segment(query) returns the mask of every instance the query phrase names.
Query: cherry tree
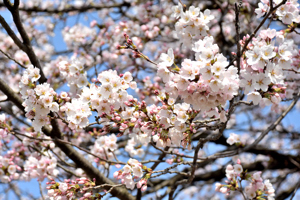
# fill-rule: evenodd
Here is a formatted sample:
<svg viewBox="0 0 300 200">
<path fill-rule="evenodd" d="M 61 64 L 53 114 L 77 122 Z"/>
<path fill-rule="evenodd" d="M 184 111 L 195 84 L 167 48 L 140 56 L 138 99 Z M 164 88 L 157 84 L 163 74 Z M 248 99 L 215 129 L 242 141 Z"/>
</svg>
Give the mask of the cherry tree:
<svg viewBox="0 0 300 200">
<path fill-rule="evenodd" d="M 300 184 L 299 130 L 300 86 L 300 25 L 299 4 L 297 0 L 185 1 L 159 0 L 155 1 L 137 0 L 109 0 L 19 1 L 1 0 L 0 5 L 0 102 L 0 182 L 7 198 L 60 200 L 67 199 L 93 200 L 115 198 L 124 200 L 141 199 L 256 199 L 296 199 Z M 22 185 L 23 181 L 39 183 L 36 193 L 25 191 Z"/>
</svg>

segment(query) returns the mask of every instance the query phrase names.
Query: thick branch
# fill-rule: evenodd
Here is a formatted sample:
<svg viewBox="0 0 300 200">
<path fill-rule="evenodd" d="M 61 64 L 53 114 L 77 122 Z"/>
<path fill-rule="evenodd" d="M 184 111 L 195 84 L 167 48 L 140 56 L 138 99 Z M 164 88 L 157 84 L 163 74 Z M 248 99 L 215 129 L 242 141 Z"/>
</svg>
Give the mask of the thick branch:
<svg viewBox="0 0 300 200">
<path fill-rule="evenodd" d="M 235 10 L 236 18 L 235 16 L 236 23 L 235 21 L 236 31 L 236 39 L 237 49 L 237 53 L 236 57 L 237 61 L 238 74 L 240 74 L 240 64 L 241 54 L 240 37 L 240 28 L 239 19 L 240 5 L 238 6 L 236 2 L 235 4 Z"/>
<path fill-rule="evenodd" d="M 1 78 L 0 81 L 0 90 L 7 96 L 8 100 L 12 101 L 19 109 L 23 111 L 24 109 L 23 105 L 22 107 L 23 100 L 8 86 Z"/>
<path fill-rule="evenodd" d="M 4 0 L 4 2 L 7 7 L 11 13 L 13 17 L 13 20 L 22 38 L 23 42 L 21 45 L 21 43 L 9 26 L 5 21 L 3 17 L 0 17 L 0 22 L 10 36 L 19 47 L 21 49 L 27 54 L 32 64 L 36 67 L 40 69 L 40 73 L 41 77 L 40 76 L 39 82 L 42 83 L 46 82 L 47 80 L 44 74 L 39 60 L 34 52 L 29 38 L 24 28 L 20 18 L 18 7 L 19 3 L 18 2 L 20 1 L 15 1 L 15 4 L 12 6 L 9 0 Z"/>
<path fill-rule="evenodd" d="M 14 32 L 7 23 L 4 18 L 0 15 L 0 22 L 2 26 L 6 31 L 8 35 L 12 38 L 14 42 L 19 48 L 25 52 L 26 47 L 25 46 L 21 41 L 15 34 Z"/>
<path fill-rule="evenodd" d="M 34 12 L 39 13 L 58 14 L 62 13 L 77 12 L 84 12 L 92 10 L 99 10 L 104 9 L 115 8 L 125 6 L 129 6 L 129 4 L 125 2 L 126 3 L 118 3 L 110 5 L 86 5 L 79 7 L 72 6 L 61 9 L 56 9 L 50 8 L 52 9 L 47 8 L 35 7 L 28 8 L 24 7 L 20 7 L 19 10 L 30 13 Z M 0 3 L 0 7 L 2 7 L 5 5 L 2 3 Z"/>
</svg>

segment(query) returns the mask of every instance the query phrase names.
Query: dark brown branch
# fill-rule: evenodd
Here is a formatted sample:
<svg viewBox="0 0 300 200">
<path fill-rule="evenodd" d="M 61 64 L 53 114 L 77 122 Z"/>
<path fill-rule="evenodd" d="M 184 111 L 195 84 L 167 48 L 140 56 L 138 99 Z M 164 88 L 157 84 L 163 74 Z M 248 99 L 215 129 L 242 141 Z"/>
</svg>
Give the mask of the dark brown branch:
<svg viewBox="0 0 300 200">
<path fill-rule="evenodd" d="M 0 15 L 0 22 L 2 26 L 6 31 L 8 35 L 12 38 L 14 42 L 21 50 L 25 51 L 25 47 L 26 48 L 24 44 L 21 41 L 15 34 L 14 32 L 7 23 L 4 18 Z"/>
<path fill-rule="evenodd" d="M 297 185 L 296 183 L 294 186 L 292 186 L 276 195 L 276 198 L 274 199 L 284 199 L 288 198 L 291 194 L 293 194 L 294 191 L 297 191 L 299 188 L 299 182 L 300 182 L 299 180 Z M 294 195 L 293 195 L 292 195 L 290 199 L 291 200 L 293 199 Z"/>
<path fill-rule="evenodd" d="M 23 7 L 18 8 L 19 10 L 30 13 L 36 12 L 37 13 L 57 14 L 63 13 L 75 12 L 79 12 L 79 13 L 88 11 L 92 10 L 96 10 L 107 9 L 112 8 L 125 6 L 129 6 L 129 4 L 125 2 L 123 3 L 118 3 L 111 5 L 85 5 L 80 7 L 76 7 L 72 6 L 66 8 L 60 9 L 53 9 L 37 7 L 33 7 L 29 8 Z M 0 7 L 2 7 L 7 6 L 2 3 L 0 3 Z"/>
<path fill-rule="evenodd" d="M 6 84 L 1 78 L 0 81 L 0 90 L 6 95 L 8 100 L 13 102 L 22 112 L 24 109 L 23 104 L 22 106 L 23 100 Z"/>
<path fill-rule="evenodd" d="M 300 160 L 297 156 L 288 155 L 279 153 L 275 150 L 270 150 L 259 147 L 259 148 L 252 149 L 247 152 L 252 153 L 257 155 L 261 154 L 265 155 L 269 155 L 271 159 L 270 160 L 267 166 L 261 161 L 249 164 L 243 164 L 243 168 L 248 170 L 249 172 L 254 171 L 272 170 L 283 169 L 294 169 L 298 170 L 298 167 L 293 163 L 289 160 L 291 159 Z M 145 193 L 149 193 L 163 189 L 161 188 L 172 186 L 175 182 L 183 180 L 186 176 L 182 174 L 179 174 L 167 180 L 161 179 L 152 180 L 153 187 Z M 212 180 L 213 182 L 220 181 L 224 177 L 225 173 L 223 168 L 213 171 L 209 171 L 205 173 L 194 176 L 193 182 L 200 181 L 207 181 Z M 207 166 L 212 160 L 208 160 L 197 164 L 201 167 Z M 181 171 L 188 171 L 189 169 L 187 168 Z"/>
<path fill-rule="evenodd" d="M 300 180 L 299 180 L 296 186 L 290 199 L 291 200 L 292 200 L 300 186 Z"/>
<path fill-rule="evenodd" d="M 237 61 L 237 64 L 238 74 L 240 74 L 240 64 L 241 54 L 240 37 L 240 28 L 239 19 L 240 5 L 238 6 L 236 2 L 235 4 L 235 17 L 236 23 L 235 21 L 236 33 L 236 37 L 237 53 L 236 57 Z"/>
<path fill-rule="evenodd" d="M 0 49 L 0 52 L 3 54 L 9 59 L 13 61 L 21 67 L 26 69 L 26 67 L 20 63 L 10 56 L 4 52 Z"/>
<path fill-rule="evenodd" d="M 40 73 L 41 77 L 40 76 L 39 82 L 42 83 L 46 82 L 47 80 L 43 72 L 40 62 L 32 48 L 30 40 L 22 24 L 18 9 L 19 1 L 15 1 L 15 4 L 12 6 L 9 0 L 4 0 L 4 2 L 8 9 L 11 13 L 13 17 L 13 20 L 20 34 L 23 41 L 22 45 L 21 45 L 19 40 L 16 40 L 16 36 L 15 35 L 11 29 L 5 21 L 3 17 L 0 18 L 0 22 L 5 29 L 19 47 L 21 49 L 27 54 L 32 64 L 36 67 L 40 69 Z"/>
</svg>

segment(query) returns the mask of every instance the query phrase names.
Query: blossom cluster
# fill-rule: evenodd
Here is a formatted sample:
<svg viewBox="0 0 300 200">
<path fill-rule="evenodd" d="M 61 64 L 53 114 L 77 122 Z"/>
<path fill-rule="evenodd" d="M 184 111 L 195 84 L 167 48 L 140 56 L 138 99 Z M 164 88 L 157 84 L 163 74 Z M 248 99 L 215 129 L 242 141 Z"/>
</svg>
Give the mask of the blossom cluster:
<svg viewBox="0 0 300 200">
<path fill-rule="evenodd" d="M 22 160 L 20 159 L 19 154 L 22 154 L 23 148 L 19 150 L 17 150 L 19 145 L 15 143 L 15 148 L 9 151 L 6 151 L 6 149 L 7 145 L 13 141 L 13 137 L 9 134 L 8 129 L 11 128 L 7 126 L 6 121 L 8 121 L 6 116 L 4 115 L 6 114 L 1 114 L 0 117 L 0 141 L 1 139 L 0 148 L 0 152 L 2 153 L 6 153 L 0 156 L 0 180 L 2 183 L 6 183 L 10 182 L 14 180 L 18 180 L 20 177 L 20 172 L 22 172 L 22 168 L 21 168 L 20 164 Z M 19 143 L 20 147 L 23 144 Z"/>
<path fill-rule="evenodd" d="M 83 60 L 76 59 L 72 59 L 70 62 L 65 60 L 60 61 L 58 64 L 59 69 L 62 76 L 62 77 L 66 79 L 69 87 L 70 87 L 70 92 L 68 93 L 72 95 L 72 98 L 77 93 L 79 89 L 77 89 L 87 85 L 88 83 L 87 78 L 87 74 L 85 70 L 84 69 L 84 64 L 85 64 Z"/>
<path fill-rule="evenodd" d="M 24 101 L 22 105 L 25 107 L 26 115 L 27 119 L 33 119 L 32 125 L 36 131 L 40 131 L 43 125 L 46 125 L 49 120 L 48 114 L 52 111 L 52 112 L 56 112 L 59 110 L 59 106 L 57 102 L 55 102 L 57 95 L 53 88 L 47 83 L 39 84 L 37 85 L 36 83 L 40 77 L 40 70 L 37 68 L 35 68 L 30 64 L 25 71 L 23 75 L 19 84 L 21 94 Z"/>
<path fill-rule="evenodd" d="M 86 45 L 90 40 L 90 39 L 95 37 L 96 35 L 96 30 L 94 29 L 92 29 L 81 24 L 76 24 L 75 26 L 71 27 L 65 27 L 62 32 L 62 34 L 66 43 L 68 47 L 72 47 L 73 46 L 78 47 L 84 45 Z"/>
<path fill-rule="evenodd" d="M 251 44 L 247 46 L 249 48 L 245 53 L 244 60 L 242 61 L 241 80 L 240 84 L 244 91 L 248 96 L 248 101 L 252 101 L 256 105 L 260 103 L 264 105 L 277 104 L 285 97 L 286 86 L 284 80 L 286 76 L 285 70 L 289 70 L 293 68 L 292 64 L 293 58 L 299 54 L 292 40 L 285 39 L 282 32 L 278 32 L 274 29 L 268 29 L 260 32 L 259 36 L 252 40 Z M 246 36 L 242 42 L 242 46 L 247 38 L 247 37 Z M 276 40 L 280 44 L 276 46 Z"/>
<path fill-rule="evenodd" d="M 244 171 L 242 166 L 239 160 L 238 159 L 237 164 L 233 165 L 229 164 L 226 168 L 226 175 L 227 179 L 226 184 L 216 183 L 216 191 L 221 192 L 225 194 L 230 194 L 230 192 L 239 190 L 241 186 L 241 181 L 245 180 L 251 183 L 247 186 L 246 186 L 243 192 L 251 199 L 263 199 L 274 200 L 275 192 L 275 191 L 272 185 L 268 179 L 264 181 L 263 180 L 261 176 L 262 171 L 256 172 L 252 174 L 251 174 L 246 171 Z"/>
<path fill-rule="evenodd" d="M 299 11 L 298 6 L 299 8 L 299 4 L 297 0 L 288 0 L 281 6 L 277 9 L 275 13 L 278 18 L 285 24 L 290 24 L 294 22 L 296 23 L 300 23 L 300 18 Z M 265 15 L 270 9 L 270 1 L 266 0 L 261 0 L 261 2 L 257 5 L 259 6 L 255 11 L 257 15 L 257 18 L 259 18 Z M 273 7 L 275 7 L 283 1 L 281 0 L 275 0 L 277 1 L 272 1 L 273 5 Z"/>
<path fill-rule="evenodd" d="M 181 64 L 181 68 L 179 68 L 175 65 L 174 60 L 173 50 L 169 49 L 167 54 L 162 54 L 161 57 L 162 62 L 158 63 L 158 76 L 160 76 L 165 84 L 165 90 L 173 101 L 179 96 L 187 103 L 191 104 L 194 110 L 201 110 L 205 114 L 211 117 L 214 116 L 219 116 L 222 110 L 215 108 L 219 106 L 225 106 L 226 102 L 231 99 L 236 95 L 239 87 L 239 79 L 237 73 L 237 69 L 231 65 L 227 70 L 226 67 L 230 64 L 222 54 L 218 53 L 219 47 L 215 44 L 213 44 L 213 37 L 205 37 L 204 39 L 196 42 L 192 50 L 196 52 L 195 56 L 196 62 L 186 58 Z M 172 67 L 174 63 L 175 67 Z"/>
<path fill-rule="evenodd" d="M 91 150 L 92 153 L 106 160 L 113 160 L 114 158 L 113 152 L 118 149 L 117 141 L 117 137 L 114 135 L 116 134 L 112 134 L 108 136 L 101 136 L 96 140 L 92 149 Z M 94 158 L 96 163 L 100 162 L 99 161 L 98 158 Z"/>
<path fill-rule="evenodd" d="M 237 92 L 239 80 L 237 76 L 237 70 L 232 66 L 226 70 L 225 67 L 229 64 L 224 56 L 218 53 L 218 46 L 213 44 L 213 37 L 205 37 L 204 40 L 199 40 L 192 49 L 196 52 L 196 61 L 185 59 L 180 69 L 176 66 L 172 68 L 174 61 L 173 49 L 169 49 L 167 54 L 161 54 L 161 61 L 158 65 L 158 74 L 166 86 L 166 90 L 161 92 L 155 91 L 156 98 L 162 105 L 147 105 L 144 101 L 140 102 L 133 98 L 125 98 L 126 100 L 122 106 L 111 105 L 106 107 L 101 107 L 102 116 L 100 115 L 102 122 L 113 122 L 113 126 L 118 127 L 123 134 L 128 135 L 132 138 L 134 143 L 148 144 L 152 137 L 157 147 L 164 147 L 174 145 L 178 146 L 182 145 L 191 148 L 191 136 L 196 132 L 195 125 L 191 121 L 195 118 L 200 111 L 205 115 L 211 117 L 220 117 L 222 122 L 226 122 L 225 110 L 224 108 L 226 101 L 231 99 Z M 110 78 L 104 75 L 112 71 L 107 71 L 102 73 L 98 76 L 98 80 L 102 83 L 101 87 L 105 89 L 97 99 L 97 102 L 104 95 L 109 96 L 112 89 Z M 91 87 L 83 90 L 82 97 L 87 95 L 89 101 L 90 93 L 95 94 L 95 92 L 88 92 Z M 178 97 L 181 97 L 186 103 L 175 103 Z M 118 76 L 110 73 L 110 77 L 116 77 L 112 80 L 118 80 Z M 100 112 L 92 103 L 92 108 Z M 119 83 L 111 83 L 117 87 Z M 133 45 L 132 40 L 127 43 Z M 127 149 L 134 149 L 131 147 L 127 146 Z M 116 88 L 116 92 L 121 91 Z M 104 94 L 108 91 L 108 95 Z"/>
<path fill-rule="evenodd" d="M 69 102 L 63 105 L 60 110 L 66 112 L 69 125 L 72 129 L 82 128 L 88 125 L 88 117 L 92 115 L 92 110 L 97 111 L 99 116 L 104 123 L 108 123 L 113 116 L 115 110 L 125 107 L 125 102 L 129 99 L 133 97 L 128 94 L 126 90 L 130 87 L 134 89 L 136 88 L 136 82 L 132 81 L 132 75 L 128 72 L 122 75 L 122 77 L 118 76 L 116 71 L 109 70 L 103 72 L 98 75 L 97 80 L 101 85 L 99 86 L 94 83 L 90 84 L 89 87 L 83 87 L 79 98 L 74 98 Z"/>
<path fill-rule="evenodd" d="M 138 160 L 130 158 L 127 163 L 123 168 L 123 169 L 114 173 L 114 178 L 119 179 L 121 179 L 122 184 L 125 184 L 127 188 L 128 188 L 132 190 L 134 189 L 135 185 L 134 179 L 138 179 L 142 177 L 143 177 L 143 169 L 148 169 L 141 164 Z M 142 187 L 142 190 L 145 191 L 147 187 L 147 179 L 140 179 L 140 180 L 137 185 L 138 189 Z"/>
<path fill-rule="evenodd" d="M 56 157 L 51 156 L 53 157 L 50 158 L 46 156 L 41 156 L 37 154 L 33 154 L 25 161 L 24 168 L 24 174 L 23 172 L 20 178 L 27 181 L 31 180 L 32 178 L 36 178 L 41 181 L 43 181 L 45 177 L 46 178 L 56 177 L 57 176 L 59 172 L 57 168 L 57 161 Z"/>
<path fill-rule="evenodd" d="M 18 137 L 19 140 L 15 140 L 16 138 L 11 133 L 17 134 L 12 132 L 11 123 L 10 119 L 3 114 L 0 114 L 0 138 L 2 142 L 0 144 L 0 152 L 3 153 L 0 157 L 0 176 L 1 182 L 5 183 L 10 182 L 14 180 L 23 180 L 28 181 L 33 178 L 37 178 L 38 180 L 43 181 L 47 177 L 56 177 L 59 172 L 57 168 L 57 162 L 56 157 L 53 157 L 53 154 L 48 154 L 49 157 L 36 152 L 30 152 L 29 147 L 35 146 L 35 148 L 48 149 L 55 149 L 55 144 L 48 137 L 41 133 L 31 132 L 32 129 L 23 129 L 19 130 L 22 131 L 24 136 Z M 11 149 L 7 151 L 7 147 L 11 145 Z M 39 138 L 39 141 L 34 139 Z"/>
<path fill-rule="evenodd" d="M 181 142 L 185 146 L 190 143 L 191 136 L 195 131 L 194 127 L 196 125 L 189 122 L 196 116 L 197 112 L 192 111 L 189 104 L 184 103 L 180 104 L 181 103 L 174 104 L 174 100 L 168 100 L 167 96 L 162 94 L 157 96 L 159 100 L 164 106 L 159 106 L 154 104 L 148 107 L 145 102 L 139 102 L 135 99 L 130 100 L 129 105 L 128 103 L 122 112 L 116 111 L 112 119 L 114 122 L 113 126 L 119 127 L 122 134 L 127 135 L 133 139 L 133 141 L 125 147 L 130 153 L 134 153 L 132 144 L 141 144 L 146 145 L 150 142 L 152 137 L 154 142 L 156 142 L 157 147 L 164 147 L 169 146 L 172 144 L 181 146 Z M 139 150 L 141 154 L 143 150 Z"/>
<path fill-rule="evenodd" d="M 21 171 L 20 165 L 19 167 L 13 160 L 13 157 L 9 158 L 8 157 L 4 157 L 0 156 L 0 179 L 2 183 L 7 183 L 13 180 L 15 180 L 19 179 L 20 176 L 18 172 L 17 174 L 17 170 L 20 171 Z M 2 132 L 3 129 L 0 130 Z"/>
<path fill-rule="evenodd" d="M 239 135 L 234 133 L 230 133 L 230 135 L 226 141 L 229 145 L 237 144 L 238 145 L 242 145 L 245 143 L 243 142 L 242 142 Z"/>
<path fill-rule="evenodd" d="M 211 15 L 211 11 L 207 9 L 202 13 L 198 7 L 190 6 L 188 10 L 184 11 L 181 3 L 178 3 L 178 5 L 173 7 L 173 15 L 175 18 L 180 17 L 180 18 L 177 23 L 176 21 L 175 28 L 177 36 L 184 45 L 189 46 L 192 44 L 192 40 L 198 36 L 200 35 L 202 36 L 206 36 L 209 29 L 208 24 L 214 17 L 215 16 Z"/>
<path fill-rule="evenodd" d="M 125 147 L 125 151 L 128 152 L 131 157 L 137 156 L 141 157 L 143 156 L 145 152 L 144 152 L 143 148 L 136 148 L 134 147 L 138 144 L 137 143 L 134 139 L 135 138 L 132 138 L 128 140 L 126 145 Z"/>
<path fill-rule="evenodd" d="M 50 178 L 51 182 L 47 182 L 48 187 L 47 185 L 48 192 L 47 194 L 49 198 L 49 200 L 58 200 L 56 199 L 65 200 L 74 199 L 77 197 L 81 197 L 80 200 L 98 200 L 102 199 L 103 196 L 97 193 L 95 195 L 92 189 L 96 186 L 95 181 L 92 181 L 84 177 L 81 178 L 77 178 L 76 180 L 65 179 L 64 182 L 55 182 L 52 178 L 51 180 Z"/>
</svg>

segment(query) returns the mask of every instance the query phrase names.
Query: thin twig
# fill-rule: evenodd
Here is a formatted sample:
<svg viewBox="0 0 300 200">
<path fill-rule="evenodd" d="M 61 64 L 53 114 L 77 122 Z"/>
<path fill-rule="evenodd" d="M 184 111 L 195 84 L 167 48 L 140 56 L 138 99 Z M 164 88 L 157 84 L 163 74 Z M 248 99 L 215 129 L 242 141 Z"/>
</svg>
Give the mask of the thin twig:
<svg viewBox="0 0 300 200">
<path fill-rule="evenodd" d="M 13 61 L 20 66 L 25 69 L 26 69 L 26 67 L 17 61 L 13 58 L 11 57 L 0 49 L 0 52 L 3 54 L 9 59 Z"/>
<path fill-rule="evenodd" d="M 300 96 L 300 92 L 298 92 L 298 93 L 294 100 L 284 112 L 278 117 L 276 121 L 272 124 L 264 131 L 261 134 L 254 142 L 243 149 L 243 151 L 246 151 L 252 148 L 260 142 L 270 131 L 276 128 L 276 127 L 289 112 L 295 105 L 297 102 Z"/>
<path fill-rule="evenodd" d="M 296 193 L 300 186 L 300 180 L 299 180 L 294 190 L 292 195 L 291 196 L 290 200 L 292 200 L 294 197 Z"/>
<path fill-rule="evenodd" d="M 4 0 L 4 3 L 8 9 L 11 13 L 13 18 L 13 20 L 18 30 L 23 41 L 22 43 L 13 32 L 6 22 L 2 16 L 0 16 L 0 22 L 5 29 L 8 33 L 9 35 L 19 47 L 21 49 L 25 52 L 34 66 L 40 69 L 40 73 L 41 77 L 39 78 L 39 82 L 42 83 L 46 82 L 47 80 L 43 72 L 43 70 L 39 60 L 32 48 L 30 40 L 26 31 L 21 21 L 21 20 L 18 8 L 19 4 L 19 0 L 15 0 L 13 7 L 11 4 L 9 0 Z"/>
<path fill-rule="evenodd" d="M 42 200 L 45 200 L 42 189 L 41 183 L 42 182 L 38 181 L 39 185 L 39 188 Z"/>
</svg>

